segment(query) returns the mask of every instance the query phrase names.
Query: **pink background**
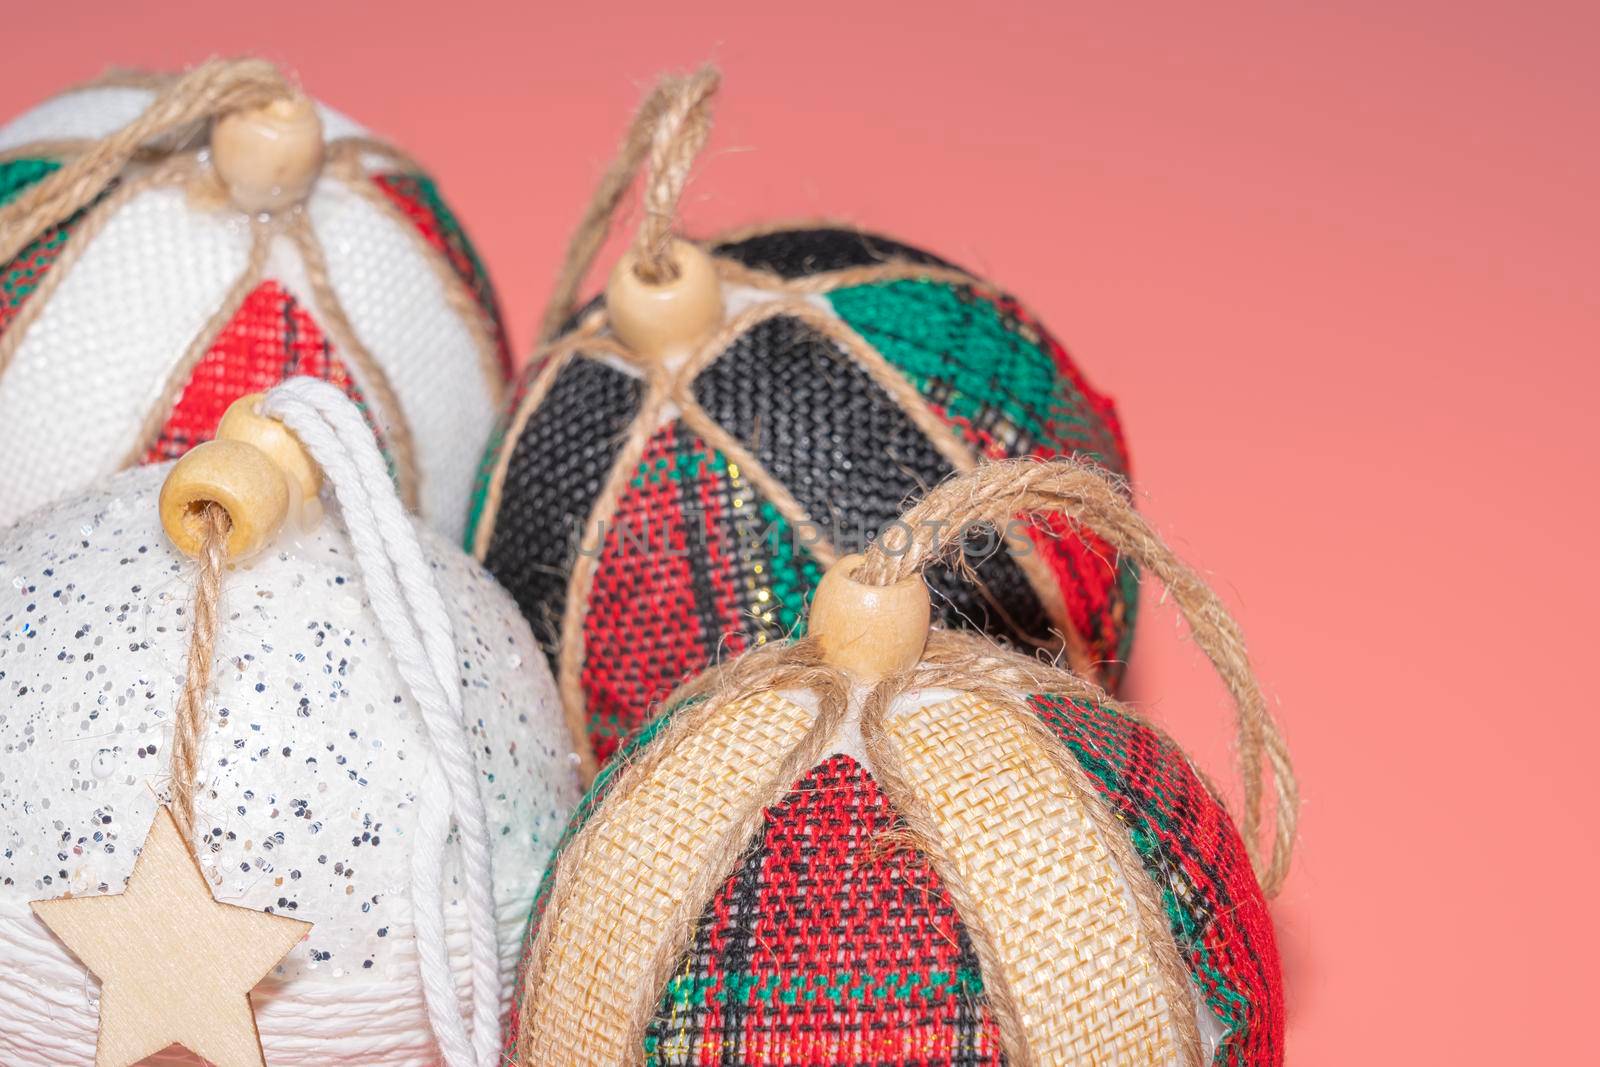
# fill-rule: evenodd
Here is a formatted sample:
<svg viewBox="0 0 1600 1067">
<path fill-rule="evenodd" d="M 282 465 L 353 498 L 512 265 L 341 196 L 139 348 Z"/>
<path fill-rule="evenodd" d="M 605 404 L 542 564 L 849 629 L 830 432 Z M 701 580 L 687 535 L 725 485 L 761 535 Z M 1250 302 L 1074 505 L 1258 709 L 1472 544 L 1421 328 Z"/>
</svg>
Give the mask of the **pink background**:
<svg viewBox="0 0 1600 1067">
<path fill-rule="evenodd" d="M 696 232 L 773 215 L 847 217 L 925 245 L 993 277 L 1032 303 L 1122 407 L 1145 508 L 1236 606 L 1295 751 L 1306 797 L 1297 869 L 1275 909 L 1289 982 L 1291 1063 L 1571 1062 L 1591 1041 L 1596 968 L 1595 696 L 1576 679 L 1596 634 L 1594 405 L 1600 384 L 1595 256 L 1600 244 L 1595 10 L 1590 5 L 1435 2 L 1221 6 L 816 2 L 762 15 L 749 3 L 336 3 L 6 3 L 0 113 L 11 113 L 110 64 L 174 67 L 217 53 L 259 52 L 297 70 L 309 90 L 408 148 L 432 167 L 485 253 L 524 351 L 566 237 L 638 98 L 656 72 L 714 59 L 727 73 L 712 149 L 690 190 L 687 217 Z M 1226 780 L 1229 712 L 1202 661 L 1152 595 L 1136 650 L 1133 695 Z"/>
</svg>

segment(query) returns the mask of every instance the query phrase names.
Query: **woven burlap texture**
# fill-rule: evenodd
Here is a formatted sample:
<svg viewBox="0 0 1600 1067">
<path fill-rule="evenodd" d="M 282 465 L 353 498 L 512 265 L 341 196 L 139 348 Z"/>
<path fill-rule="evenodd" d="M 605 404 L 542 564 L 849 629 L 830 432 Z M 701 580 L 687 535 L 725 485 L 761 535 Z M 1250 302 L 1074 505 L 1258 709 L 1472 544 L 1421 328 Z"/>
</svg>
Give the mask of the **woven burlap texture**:
<svg viewBox="0 0 1600 1067">
<path fill-rule="evenodd" d="M 816 637 L 762 650 L 690 682 L 674 698 L 685 706 L 633 763 L 616 771 L 610 788 L 554 866 L 547 908 L 529 954 L 518 1031 L 518 1064 L 634 1062 L 662 990 L 701 910 L 756 833 L 763 810 L 835 745 L 854 712 L 872 770 L 942 878 L 982 961 L 985 993 L 1012 1064 L 1087 1062 L 1199 1062 L 1202 1044 L 1191 990 L 1153 883 L 1142 876 L 1126 831 L 1024 702 L 1032 692 L 1085 700 L 1137 719 L 1093 683 L 1051 665 L 1000 650 L 976 636 L 935 631 L 917 668 L 865 691 L 821 662 Z M 966 525 L 1056 509 L 1118 544 L 1170 585 L 1173 600 L 1238 701 L 1242 763 L 1259 775 L 1264 748 L 1277 799 L 1271 858 L 1244 842 L 1267 893 L 1275 892 L 1287 872 L 1299 795 L 1284 745 L 1264 706 L 1237 627 L 1205 583 L 1174 556 L 1103 474 L 1078 463 L 1016 461 L 988 466 L 940 485 L 906 516 L 904 530 L 943 530 L 900 545 L 878 540 L 854 576 L 868 584 L 888 585 L 956 549 Z M 1247 825 L 1259 826 L 1261 798 L 1258 784 L 1247 791 Z M 814 690 L 815 716 L 791 692 L 803 681 Z M 936 703 L 914 699 L 932 689 L 965 694 Z"/>
</svg>

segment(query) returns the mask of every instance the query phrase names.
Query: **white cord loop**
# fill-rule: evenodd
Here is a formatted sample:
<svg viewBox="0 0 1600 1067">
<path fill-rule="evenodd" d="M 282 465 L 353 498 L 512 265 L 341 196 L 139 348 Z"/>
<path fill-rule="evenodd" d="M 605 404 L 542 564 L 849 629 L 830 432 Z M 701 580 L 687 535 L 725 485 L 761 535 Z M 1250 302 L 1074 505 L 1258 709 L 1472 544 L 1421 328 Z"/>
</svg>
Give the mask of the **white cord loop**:
<svg viewBox="0 0 1600 1067">
<path fill-rule="evenodd" d="M 432 1028 L 447 1067 L 495 1067 L 499 1062 L 500 979 L 487 818 L 463 716 L 460 673 L 452 624 L 412 525 L 395 491 L 388 468 L 361 411 L 338 388 L 317 379 L 299 377 L 288 380 L 268 393 L 261 410 L 293 429 L 334 488 L 373 609 L 401 675 L 419 705 L 432 752 L 418 799 L 418 832 L 411 857 L 413 915 L 424 996 Z M 453 818 L 461 861 L 471 944 L 471 1036 L 464 1025 L 450 969 L 445 937 L 444 859 Z"/>
</svg>

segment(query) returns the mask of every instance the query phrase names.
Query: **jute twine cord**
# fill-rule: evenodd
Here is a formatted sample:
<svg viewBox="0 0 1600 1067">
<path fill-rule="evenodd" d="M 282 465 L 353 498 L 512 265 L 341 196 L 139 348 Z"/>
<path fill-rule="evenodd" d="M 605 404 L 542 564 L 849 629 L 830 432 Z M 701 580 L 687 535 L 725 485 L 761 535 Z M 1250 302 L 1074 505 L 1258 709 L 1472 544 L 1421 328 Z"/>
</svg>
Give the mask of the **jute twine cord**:
<svg viewBox="0 0 1600 1067">
<path fill-rule="evenodd" d="M 173 730 L 170 775 L 171 812 L 184 839 L 193 843 L 196 793 L 198 788 L 201 745 L 208 722 L 207 699 L 211 683 L 218 630 L 218 609 L 230 522 L 226 510 L 216 503 L 206 503 L 194 518 L 200 525 L 201 537 L 184 684 L 177 701 Z"/>
<path fill-rule="evenodd" d="M 334 288 L 322 245 L 306 213 L 296 212 L 282 220 L 282 226 L 299 251 L 309 288 L 326 327 L 366 388 L 369 399 L 383 415 L 381 421 L 389 451 L 393 459 L 400 496 L 408 510 L 416 511 L 420 500 L 420 475 L 413 437 L 403 408 L 380 364 L 361 341 Z"/>
<path fill-rule="evenodd" d="M 520 438 L 529 420 L 543 401 L 560 372 L 578 354 L 579 350 L 595 340 L 593 330 L 581 327 L 552 344 L 543 346 L 535 356 L 531 371 L 534 375 L 514 410 L 506 416 L 503 431 L 497 428 L 495 439 L 505 443 L 514 442 Z M 488 483 L 484 508 L 485 514 L 497 514 L 503 497 L 505 479 L 513 449 L 509 447 L 499 449 Z M 489 520 L 479 524 L 472 541 L 471 552 L 481 561 L 489 549 L 494 524 Z"/>
<path fill-rule="evenodd" d="M 558 858 L 550 897 L 529 954 L 528 992 L 521 1004 L 517 1062 L 526 1066 L 636 1061 L 661 988 L 670 979 L 704 905 L 737 864 L 750 837 L 759 831 L 766 808 L 784 795 L 794 780 L 821 757 L 842 721 L 847 705 L 847 679 L 821 664 L 814 641 L 763 648 L 697 682 L 688 694 L 716 685 L 717 697 L 681 709 L 652 744 L 635 756 L 607 794 L 587 827 Z M 664 898 L 650 893 L 639 906 L 660 916 L 646 929 L 620 928 L 639 912 L 603 890 L 607 875 L 628 875 L 596 854 L 610 835 L 599 833 L 612 813 L 627 812 L 641 799 L 661 816 L 646 826 L 623 820 L 612 832 L 643 835 L 651 841 L 643 849 L 672 871 L 690 867 L 663 914 L 655 907 Z M 692 751 L 692 766 L 726 783 L 719 797 L 737 784 L 741 794 L 724 833 L 711 840 L 691 832 L 664 832 L 674 821 L 658 807 L 657 793 L 675 794 L 676 757 Z M 805 689 L 817 694 L 818 714 L 797 734 L 791 730 L 779 759 L 757 709 L 745 706 L 782 690 Z M 626 987 L 594 979 L 598 969 L 614 970 L 628 962 L 595 946 L 615 936 L 627 937 L 628 956 L 645 955 L 644 966 L 630 969 Z M 772 767 L 758 784 L 748 780 L 750 760 L 765 759 Z M 731 730 L 748 736 L 738 748 L 713 742 Z"/>
<path fill-rule="evenodd" d="M 210 60 L 169 84 L 137 119 L 96 143 L 93 148 L 35 184 L 0 211 L 0 262 L 8 262 L 43 230 L 67 218 L 99 195 L 122 171 L 138 151 L 154 139 L 185 130 L 204 120 L 238 109 L 262 106 L 295 91 L 275 65 L 260 59 Z"/>
<path fill-rule="evenodd" d="M 822 661 L 816 637 L 767 647 L 692 679 L 670 698 L 675 706 L 689 701 L 619 775 L 557 863 L 547 909 L 530 953 L 528 992 L 521 1007 L 518 1064 L 560 1063 L 553 1050 L 580 1057 L 608 1049 L 619 1062 L 637 1060 L 645 1031 L 700 915 L 759 832 L 767 806 L 778 801 L 836 740 L 852 697 L 851 680 Z M 860 693 L 861 733 L 873 771 L 964 917 L 983 971 L 988 1006 L 1012 1063 L 1028 1064 L 1056 1059 L 1062 1034 L 1045 1029 L 1053 1018 L 1046 1001 L 1062 992 L 1030 969 L 1067 966 L 1060 958 L 1011 960 L 1003 946 L 1025 944 L 1014 935 L 1037 916 L 994 909 L 995 851 L 946 837 L 934 811 L 974 817 L 960 788 L 949 795 L 937 787 L 938 775 L 958 775 L 963 762 L 984 744 L 1019 745 L 1041 781 L 1054 774 L 1057 792 L 1085 814 L 1135 901 L 1131 934 L 1137 948 L 1123 944 L 1121 982 L 1138 981 L 1140 960 L 1149 961 L 1150 984 L 1138 1029 L 1120 1032 L 1114 1007 L 1095 1016 L 1102 1038 L 1154 1050 L 1173 1040 L 1178 1056 L 1194 1064 L 1202 1058 L 1193 990 L 1159 895 L 1115 814 L 1060 742 L 1025 704 L 1030 693 L 1085 701 L 1144 722 L 1094 683 L 1047 663 L 1003 651 L 982 636 L 934 630 L 918 666 Z M 870 549 L 855 579 L 881 585 L 915 575 L 958 545 L 962 528 L 1041 511 L 1060 512 L 1134 556 L 1165 584 L 1241 705 L 1241 717 L 1251 716 L 1278 789 L 1278 829 L 1271 861 L 1263 865 L 1252 852 L 1259 879 L 1270 896 L 1281 884 L 1292 845 L 1296 792 L 1281 740 L 1261 704 L 1237 628 L 1201 580 L 1167 549 L 1123 497 L 1122 488 L 1097 469 L 1070 461 L 996 463 L 950 480 L 927 496 Z M 805 736 L 791 745 L 761 790 L 745 789 L 718 839 L 675 854 L 671 883 L 657 860 L 661 824 L 652 819 L 652 789 L 675 808 L 674 828 L 682 831 L 682 805 L 708 795 L 658 781 L 664 763 L 690 745 L 711 759 L 738 759 L 736 749 L 773 761 L 763 694 L 805 689 L 817 695 L 819 712 Z M 964 695 L 923 714 L 972 715 L 971 708 L 993 717 L 997 727 L 969 719 L 964 728 L 980 730 L 941 753 L 936 743 L 933 787 L 913 783 L 907 760 L 928 726 L 899 723 L 895 701 L 910 690 L 948 689 Z M 584 968 L 598 966 L 594 938 L 636 946 L 633 935 L 645 936 L 650 965 L 629 972 L 626 990 L 604 983 Z M 1017 845 L 1039 871 L 1066 870 L 1051 850 L 1069 846 L 1036 833 Z M 628 901 L 675 902 L 648 930 L 631 930 Z M 724 723 L 711 749 L 702 734 L 713 721 Z M 562 919 L 588 913 L 591 924 L 576 930 Z M 645 809 L 619 814 L 631 798 L 644 798 Z M 1026 995 L 1011 987 L 1007 974 L 1027 979 Z M 673 849 L 694 831 L 670 834 Z M 691 879 L 683 874 L 684 863 L 699 862 Z"/>
<path fill-rule="evenodd" d="M 557 862 L 550 896 L 530 949 L 527 991 L 519 1010 L 517 1065 L 639 1061 L 645 1032 L 703 911 L 760 831 L 768 808 L 829 751 L 845 719 L 852 682 L 848 677 L 823 663 L 815 637 L 759 649 L 695 678 L 672 695 L 672 705 L 684 704 L 652 742 L 614 771 L 613 784 Z M 1178 954 L 1155 883 L 1145 876 L 1127 833 L 1059 743 L 1024 705 L 1018 693 L 1037 690 L 1100 703 L 1139 719 L 1110 699 L 1099 687 L 1068 672 L 1009 653 L 972 634 L 934 631 L 918 669 L 886 680 L 865 695 L 861 727 L 872 770 L 942 879 L 964 923 L 984 973 L 986 1000 L 1011 1063 L 1037 1064 L 1025 1011 L 1011 995 L 1000 950 L 961 871 L 950 861 L 926 811 L 927 798 L 905 781 L 897 746 L 883 725 L 894 699 L 910 688 L 944 687 L 966 692 L 1030 731 L 1036 745 L 1068 779 L 1135 899 L 1141 951 L 1147 952 L 1185 1062 L 1201 1063 L 1190 980 Z M 664 785 L 655 780 L 676 753 L 700 739 L 696 757 L 735 759 L 752 747 L 769 756 L 770 739 L 760 721 L 771 695 L 806 689 L 817 696 L 818 714 L 804 737 L 787 752 L 764 790 L 740 798 L 741 811 L 716 841 L 696 840 L 673 819 L 628 807 L 630 800 Z M 690 880 L 673 884 L 675 904 L 666 920 L 644 932 L 627 925 L 630 892 L 639 894 L 638 907 L 661 898 L 659 872 L 647 866 L 618 869 L 615 853 L 654 858 L 662 847 L 688 849 L 701 866 Z M 643 935 L 651 965 L 631 971 L 623 990 L 592 969 L 610 966 L 595 944 L 626 944 L 632 952 Z M 745 739 L 705 747 L 708 724 L 732 713 Z M 591 923 L 575 929 L 563 917 L 588 914 Z"/>
<path fill-rule="evenodd" d="M 648 379 L 651 389 L 612 465 L 581 536 L 595 539 L 612 516 L 670 402 L 685 425 L 730 460 L 793 528 L 810 527 L 814 518 L 756 456 L 707 414 L 693 397 L 693 379 L 749 330 L 777 316 L 796 318 L 828 339 L 872 378 L 957 473 L 972 470 L 984 461 L 906 377 L 850 326 L 807 299 L 839 288 L 912 279 L 935 280 L 995 293 L 993 286 L 958 269 L 898 260 L 789 279 L 717 257 L 713 260 L 721 281 L 769 291 L 774 297 L 727 320 L 670 373 L 649 364 L 607 336 L 604 308 L 566 336 L 558 336 L 577 306 L 580 288 L 604 243 L 616 212 L 643 168 L 643 215 L 631 245 L 637 271 L 647 281 L 671 280 L 678 271 L 669 254 L 677 208 L 694 160 L 709 136 L 711 103 L 721 78 L 709 65 L 693 74 L 663 78 L 638 108 L 613 162 L 604 173 L 569 243 L 540 327 L 537 377 L 514 411 L 489 483 L 473 546 L 480 561 L 488 554 L 514 444 L 564 364 L 571 358 L 621 358 Z M 559 631 L 557 681 L 585 780 L 592 780 L 598 766 L 588 739 L 586 698 L 582 687 L 584 617 L 599 559 L 581 552 L 573 561 Z M 1063 651 L 1072 668 L 1093 679 L 1099 672 L 1088 642 L 1071 621 L 1063 593 L 1042 556 L 1030 553 L 1016 561 L 1052 623 L 1057 641 L 1030 640 L 1044 652 Z M 806 548 L 825 567 L 838 558 L 837 548 L 820 536 Z M 1007 617 L 1005 607 L 979 582 L 974 582 L 999 618 Z M 731 238 L 771 231 L 771 225 L 738 230 Z"/>
<path fill-rule="evenodd" d="M 953 727 L 966 720 L 966 732 L 950 757 L 948 742 L 935 748 L 933 776 L 950 782 L 981 758 L 1021 738 L 1026 748 L 1003 754 L 1013 763 L 1022 760 L 1032 786 L 1028 798 L 998 811 L 971 810 L 973 792 L 954 785 L 954 793 L 912 785 L 909 762 L 929 763 L 910 751 L 927 727 L 890 721 L 890 708 L 910 679 L 891 680 L 874 688 L 865 705 L 860 730 L 874 776 L 943 881 L 980 961 L 988 1005 L 1012 1064 L 1055 1063 L 1068 1054 L 1062 1046 L 1085 1040 L 1099 1040 L 1107 1051 L 1127 1052 L 1128 1043 L 1147 1036 L 1150 1061 L 1169 1061 L 1175 1050 L 1189 1065 L 1203 1062 L 1189 974 L 1180 957 L 1156 884 L 1145 872 L 1127 832 L 1062 745 L 1013 692 L 1002 691 L 958 660 L 940 677 L 939 686 L 965 692 L 957 701 L 911 713 Z M 1100 902 L 1110 897 L 1113 911 L 1127 892 L 1134 900 L 1134 935 L 1119 958 L 1097 958 L 1098 976 L 1088 988 L 1073 973 L 1079 962 L 1067 951 L 1011 960 L 999 945 L 1082 937 L 1087 949 L 1096 929 L 1120 920 L 1113 914 L 1084 916 L 1094 903 L 1067 873 L 1085 865 L 1094 846 L 1109 852 L 1115 868 L 1114 882 L 1100 877 Z M 1053 890 L 1066 898 L 1051 908 L 1049 876 L 998 876 L 1006 885 L 1024 886 L 1034 908 L 1053 912 L 1048 925 L 1016 920 L 1017 913 L 994 899 L 992 875 L 987 893 L 967 881 L 966 869 L 981 872 L 997 863 L 1010 863 L 1030 872 L 1058 872 Z M 1063 827 L 1051 840 L 1070 855 L 1054 855 L 1028 839 L 1028 809 L 1055 806 L 1049 790 L 1058 790 L 1073 811 L 1086 815 L 1094 833 L 1090 842 Z M 1104 988 L 1117 980 L 1138 982 L 1142 1009 L 1124 1004 L 1128 1014 L 1108 1027 L 1105 1017 L 1083 1019 L 1083 1010 L 1116 998 Z M 999 843 L 945 832 L 934 807 L 992 828 Z M 1040 987 L 1079 990 L 1078 1004 L 1051 1003 Z M 1169 1020 L 1178 1047 L 1156 1054 L 1163 1041 L 1150 1030 Z M 1013 975 L 1031 987 L 1024 997 L 1012 988 Z M 959 634 L 958 647 L 982 642 Z M 1068 1015 L 1079 1017 L 1080 1026 L 1069 1025 Z"/>
<path fill-rule="evenodd" d="M 754 305 L 725 323 L 678 370 L 674 398 L 684 414 L 684 421 L 712 445 L 736 460 L 789 523 L 798 526 L 814 519 L 752 454 L 713 421 L 693 399 L 692 380 L 741 337 L 765 321 L 781 317 L 797 319 L 832 342 L 857 363 L 906 415 L 957 473 L 974 470 L 983 460 L 928 403 L 916 386 L 851 326 L 799 296 L 780 291 L 779 298 Z M 1015 558 L 1056 627 L 1071 667 L 1090 678 L 1098 671 L 1086 640 L 1069 622 L 1064 595 L 1049 569 L 1049 563 L 1035 552 Z M 821 543 L 808 547 L 825 567 L 838 557 L 833 545 Z M 974 582 L 998 616 L 1011 621 L 1003 605 L 979 581 Z M 869 267 L 835 274 L 877 277 L 881 268 Z M 845 284 L 859 284 L 846 277 Z M 1015 632 L 1024 629 L 1012 623 Z"/>
<path fill-rule="evenodd" d="M 379 186 L 363 162 L 362 156 L 384 149 L 381 143 L 367 139 L 343 139 L 330 148 L 324 167 L 325 172 L 337 178 L 401 232 L 410 235 L 414 246 L 422 253 L 441 289 L 447 305 L 467 328 L 478 357 L 483 379 L 489 386 L 492 402 L 497 409 L 503 401 L 506 387 L 492 321 L 488 310 L 467 287 L 467 283 L 441 252 L 425 239 L 414 224 Z M 393 150 L 383 152 L 406 170 L 419 171 L 418 167 Z"/>
<path fill-rule="evenodd" d="M 588 738 L 588 727 L 581 675 L 585 655 L 583 623 L 600 557 L 598 546 L 595 552 L 578 552 L 568 578 L 566 604 L 563 612 L 557 668 L 557 683 L 565 717 L 579 755 L 579 770 L 587 784 L 598 772 L 598 764 Z M 634 420 L 584 527 L 585 535 L 599 539 L 613 520 L 624 491 L 633 476 L 655 430 L 667 401 L 667 384 L 658 376 L 651 381 L 638 416 Z"/>
<path fill-rule="evenodd" d="M 0 374 L 55 290 L 112 216 L 134 196 L 160 185 L 186 184 L 196 205 L 204 209 L 228 208 L 227 195 L 214 171 L 198 160 L 196 138 L 209 120 L 300 93 L 295 84 L 270 62 L 255 58 L 213 59 L 183 74 L 112 69 L 77 89 L 134 88 L 157 94 L 136 120 L 101 139 L 29 143 L 8 154 L 71 156 L 69 161 L 0 209 L 0 264 L 8 261 L 50 227 L 65 220 L 100 196 L 114 181 L 121 183 L 76 227 L 43 282 L 0 339 Z M 298 208 L 251 220 L 253 237 L 247 265 L 185 353 L 129 452 L 128 464 L 143 458 L 193 369 L 260 278 L 274 238 L 286 235 L 299 253 L 319 319 L 350 363 L 382 422 L 404 502 L 414 511 L 420 499 L 420 477 L 411 430 L 387 374 L 361 341 L 334 288 L 323 247 L 305 211 Z M 377 156 L 404 173 L 422 170 L 409 155 L 374 136 L 340 137 L 328 144 L 324 170 L 386 215 L 413 243 L 438 278 L 448 305 L 467 326 L 493 399 L 503 398 L 505 383 L 487 314 L 440 250 L 434 247 L 376 186 L 360 162 L 367 156 Z M 128 171 L 129 164 L 149 162 L 155 169 Z"/>
<path fill-rule="evenodd" d="M 190 343 L 183 356 L 171 371 L 157 403 L 148 410 L 136 440 L 123 460 L 123 467 L 139 464 L 161 435 L 162 430 L 191 379 L 194 371 L 261 279 L 271 246 L 271 228 L 258 220 L 251 220 L 251 247 L 245 269 L 235 281 L 222 301 Z"/>
<path fill-rule="evenodd" d="M 1160 580 L 1190 626 L 1193 638 L 1219 673 L 1236 705 L 1239 754 L 1244 793 L 1243 838 L 1257 877 L 1268 896 L 1275 895 L 1287 875 L 1297 821 L 1298 787 L 1286 745 L 1269 712 L 1250 663 L 1241 630 L 1211 588 L 1172 552 L 1154 530 L 1129 504 L 1118 486 L 1089 465 L 1068 461 L 1015 460 L 991 464 L 935 488 L 869 548 L 855 578 L 871 585 L 890 585 L 921 572 L 928 563 L 957 552 L 963 532 L 980 523 L 1002 527 L 1015 516 L 1056 512 L 1093 531 L 1120 553 L 1131 557 Z M 1263 759 L 1270 770 L 1277 801 L 1270 853 L 1264 856 L 1259 841 L 1263 802 Z"/>
<path fill-rule="evenodd" d="M 603 175 L 587 209 L 570 241 L 538 334 L 543 341 L 554 338 L 574 309 L 582 283 L 607 237 L 614 214 L 648 157 L 650 167 L 643 192 L 644 215 L 633 245 L 640 277 L 651 283 L 676 279 L 678 270 L 668 254 L 678 203 L 692 164 L 709 135 L 711 126 L 711 101 L 720 83 L 720 72 L 707 65 L 691 75 L 664 77 L 639 107 L 614 160 Z"/>
<path fill-rule="evenodd" d="M 124 179 L 97 204 L 93 206 L 71 232 L 49 271 L 45 275 L 0 336 L 0 375 L 5 373 L 33 324 L 44 312 L 55 292 L 70 273 L 72 268 L 118 211 L 132 200 L 150 190 L 184 182 L 192 170 L 192 160 L 171 160 L 155 169 Z"/>
<path fill-rule="evenodd" d="M 818 699 L 817 715 L 802 741 L 787 754 L 762 795 L 757 796 L 714 852 L 714 862 L 703 865 L 680 899 L 670 937 L 659 944 L 647 983 L 639 988 L 628 1039 L 630 1048 L 640 1047 L 659 1001 L 659 994 L 673 975 L 705 905 L 733 872 L 749 843 L 765 824 L 766 809 L 782 800 L 801 776 L 824 757 L 843 722 L 848 706 L 848 692 L 837 673 L 818 666 L 790 663 L 769 682 L 772 691 L 809 689 Z"/>
<path fill-rule="evenodd" d="M 959 473 L 981 466 L 975 454 L 929 406 L 912 385 L 857 333 L 798 297 L 784 297 L 749 307 L 723 324 L 675 370 L 640 363 L 611 339 L 588 334 L 594 324 L 547 345 L 541 354 L 545 362 L 514 417 L 488 490 L 487 513 L 497 512 L 513 443 L 568 359 L 611 354 L 639 368 L 651 384 L 583 528 L 583 537 L 598 539 L 610 523 L 670 400 L 684 424 L 735 465 L 795 530 L 812 526 L 813 517 L 750 450 L 705 412 L 693 395 L 693 378 L 747 331 L 775 317 L 793 317 L 821 332 L 857 361 L 907 414 Z M 584 619 L 601 554 L 595 551 L 576 554 L 570 574 L 560 628 L 557 680 L 567 721 L 572 731 L 585 781 L 591 781 L 599 768 L 588 739 L 586 698 L 582 686 Z M 1057 627 L 1069 664 L 1089 678 L 1097 674 L 1086 641 L 1068 621 L 1064 599 L 1041 557 L 1032 553 L 1017 560 Z M 806 549 L 825 567 L 837 560 L 838 551 L 816 527 Z M 487 553 L 493 531 L 492 521 L 478 529 L 474 547 L 480 559 Z M 1003 606 L 990 597 L 992 608 L 1003 615 Z"/>
</svg>

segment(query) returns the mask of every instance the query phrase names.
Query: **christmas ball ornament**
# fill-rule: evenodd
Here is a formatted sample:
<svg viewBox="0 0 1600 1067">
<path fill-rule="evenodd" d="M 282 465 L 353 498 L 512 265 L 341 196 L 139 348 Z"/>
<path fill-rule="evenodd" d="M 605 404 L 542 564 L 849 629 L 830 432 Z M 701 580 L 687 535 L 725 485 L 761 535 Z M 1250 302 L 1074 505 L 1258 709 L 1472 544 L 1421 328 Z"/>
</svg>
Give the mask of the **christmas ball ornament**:
<svg viewBox="0 0 1600 1067">
<path fill-rule="evenodd" d="M 230 408 L 215 439 L 172 464 L 135 467 L 37 512 L 0 536 L 0 696 L 0 1062 L 21 1067 L 107 1066 L 143 1040 L 157 1063 L 255 1062 L 230 1056 L 252 1007 L 266 1064 L 492 1065 L 535 882 L 579 794 L 575 763 L 550 675 L 515 604 L 464 554 L 405 514 L 363 413 L 334 385 L 299 377 Z M 151 930 L 193 913 L 175 928 L 221 932 L 162 941 Z M 233 1011 L 180 1011 L 188 999 L 214 996 Z M 308 931 L 272 927 L 251 943 L 248 934 L 274 917 L 311 925 Z M 180 878 L 189 849 L 202 882 Z M 149 1010 L 129 1013 L 128 996 L 146 996 Z"/>
<path fill-rule="evenodd" d="M 1253 678 L 1238 630 L 1212 592 L 1169 551 L 1096 469 L 1065 460 L 999 462 L 938 486 L 866 552 L 836 562 L 817 588 L 808 637 L 755 650 L 692 681 L 601 775 L 570 826 L 539 892 L 506 1053 L 520 1067 L 636 1062 L 652 1064 L 1274 1064 L 1282 1062 L 1283 1004 L 1279 963 L 1266 901 L 1286 875 L 1298 801 L 1288 756 Z M 1012 553 L 1034 550 L 1017 517 L 1047 514 L 1081 524 L 1161 580 L 1238 703 L 1245 816 L 1241 835 L 1210 788 L 1171 740 L 1091 682 L 968 633 L 930 629 L 926 565 L 960 550 L 971 529 L 1002 528 Z M 1270 847 L 1259 843 L 1264 769 L 1276 792 Z"/>
<path fill-rule="evenodd" d="M 666 80 L 646 102 L 575 237 L 546 321 L 547 346 L 525 372 L 483 464 L 467 544 L 517 599 L 555 663 L 570 722 L 586 734 L 594 766 L 604 762 L 675 684 L 717 659 L 784 637 L 803 621 L 803 606 L 826 565 L 864 542 L 928 486 L 986 461 L 1021 456 L 1079 456 L 1126 477 L 1126 449 L 1114 406 L 1090 385 L 1063 348 L 1020 303 L 986 281 L 912 246 L 846 227 L 777 225 L 744 230 L 699 245 L 677 238 L 670 225 L 690 162 L 705 139 L 715 75 Z M 1082 675 L 1114 683 L 1129 651 L 1137 596 L 1136 571 L 1093 535 L 1047 520 L 1031 558 L 976 557 L 977 584 L 935 568 L 936 608 L 944 621 L 980 629 L 1019 647 L 1060 652 Z M 598 301 L 574 315 L 572 298 L 605 237 L 608 220 L 640 168 L 645 169 L 641 228 Z"/>
<path fill-rule="evenodd" d="M 49 100 L 0 129 L 0 522 L 10 523 L 28 511 L 126 466 L 174 458 L 210 436 L 231 401 L 294 375 L 317 376 L 340 387 L 369 414 L 407 503 L 452 538 L 460 534 L 484 428 L 499 408 L 510 363 L 496 299 L 481 260 L 431 178 L 413 161 L 341 114 L 312 101 L 270 64 L 249 59 L 209 62 L 181 76 L 117 73 Z"/>
</svg>

